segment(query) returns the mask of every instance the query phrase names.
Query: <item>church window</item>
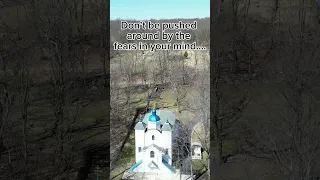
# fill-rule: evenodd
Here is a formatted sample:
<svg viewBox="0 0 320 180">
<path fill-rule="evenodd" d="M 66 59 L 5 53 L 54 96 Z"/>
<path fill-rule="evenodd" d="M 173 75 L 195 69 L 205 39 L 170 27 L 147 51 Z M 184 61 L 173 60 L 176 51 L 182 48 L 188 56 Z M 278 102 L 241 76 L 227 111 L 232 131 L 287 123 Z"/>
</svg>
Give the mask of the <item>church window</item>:
<svg viewBox="0 0 320 180">
<path fill-rule="evenodd" d="M 152 136 L 152 140 L 155 140 L 155 136 L 153 134 Z"/>
<path fill-rule="evenodd" d="M 150 154 L 150 158 L 154 158 L 154 151 L 151 151 Z"/>
</svg>

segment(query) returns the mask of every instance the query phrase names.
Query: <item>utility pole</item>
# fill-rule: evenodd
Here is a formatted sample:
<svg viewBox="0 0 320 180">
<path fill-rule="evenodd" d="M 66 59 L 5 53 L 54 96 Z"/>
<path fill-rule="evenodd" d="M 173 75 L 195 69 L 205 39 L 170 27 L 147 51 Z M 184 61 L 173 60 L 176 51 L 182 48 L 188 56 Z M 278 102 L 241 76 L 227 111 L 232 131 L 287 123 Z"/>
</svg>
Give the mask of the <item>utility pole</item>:
<svg viewBox="0 0 320 180">
<path fill-rule="evenodd" d="M 94 171 L 95 171 L 96 175 L 96 180 L 99 180 L 99 177 L 101 172 L 101 168 L 97 165 Z"/>
</svg>

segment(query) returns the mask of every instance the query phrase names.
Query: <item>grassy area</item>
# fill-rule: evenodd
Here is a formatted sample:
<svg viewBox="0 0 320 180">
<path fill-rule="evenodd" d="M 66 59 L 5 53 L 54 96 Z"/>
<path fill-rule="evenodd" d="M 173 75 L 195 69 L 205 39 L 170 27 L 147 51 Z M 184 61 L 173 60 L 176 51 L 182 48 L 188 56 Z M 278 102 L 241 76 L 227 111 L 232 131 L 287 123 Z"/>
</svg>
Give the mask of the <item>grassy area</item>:
<svg viewBox="0 0 320 180">
<path fill-rule="evenodd" d="M 109 118 L 108 119 L 109 114 L 107 114 L 106 108 L 108 107 L 109 101 L 100 101 L 102 102 L 97 102 L 90 105 L 79 114 L 79 124 L 81 124 L 83 126 L 88 126 L 96 124 L 102 122 L 107 122 Z"/>
<path fill-rule="evenodd" d="M 135 95 L 133 99 L 133 104 L 134 108 L 142 108 L 146 107 L 147 103 L 147 92 L 141 92 L 143 93 L 135 94 Z"/>
<path fill-rule="evenodd" d="M 177 105 L 176 102 L 176 97 L 174 95 L 175 92 L 172 90 L 167 90 L 163 92 L 162 92 L 160 97 L 161 99 L 160 103 L 164 103 L 167 107 L 167 109 L 174 109 L 178 108 L 175 106 Z"/>
<path fill-rule="evenodd" d="M 223 143 L 223 148 L 222 146 L 223 152 L 223 156 L 233 154 L 235 154 L 240 147 L 241 146 L 241 142 L 240 142 L 236 140 L 224 140 Z M 217 147 L 215 146 L 211 147 L 210 146 L 210 150 L 213 152 L 217 152 Z M 212 140 L 215 145 L 216 141 Z"/>
<path fill-rule="evenodd" d="M 194 129 L 193 133 L 191 139 L 192 137 L 192 142 L 199 142 L 199 143 L 203 142 L 205 138 L 205 134 L 204 129 L 201 123 L 198 123 Z"/>
<path fill-rule="evenodd" d="M 120 164 L 124 164 L 127 163 L 131 164 L 135 162 L 135 145 L 134 138 L 130 138 L 129 141 L 126 142 L 123 149 L 122 153 L 120 154 L 120 158 L 119 160 Z M 130 136 L 134 136 L 134 131 L 132 131 L 132 134 L 131 132 Z"/>
<path fill-rule="evenodd" d="M 166 109 L 171 110 L 175 110 L 177 109 L 176 102 L 173 90 L 166 90 L 161 93 L 160 98 L 156 98 L 152 99 L 151 100 L 149 105 L 153 108 L 154 105 L 156 104 L 158 108 L 160 108 L 162 103 L 163 104 L 166 105 Z M 133 107 L 136 108 L 143 108 L 147 106 L 147 92 L 142 92 L 144 93 L 135 94 L 134 98 L 133 99 Z"/>
<path fill-rule="evenodd" d="M 208 166 L 207 168 L 208 162 L 208 154 L 205 152 L 203 152 L 202 155 L 202 159 L 200 160 L 192 160 L 192 165 L 193 169 L 195 172 L 200 174 L 201 173 L 202 173 L 207 170 Z"/>
<path fill-rule="evenodd" d="M 94 102 L 86 107 L 82 112 L 80 109 L 79 119 L 79 123 L 77 123 L 83 127 L 90 126 L 94 126 L 98 124 L 98 126 L 104 126 L 108 120 L 109 115 L 105 109 L 108 107 L 109 101 L 100 101 L 98 102 Z M 83 140 L 83 146 L 86 146 L 98 144 L 106 144 L 106 137 L 108 133 L 107 131 L 107 126 L 106 126 L 101 129 L 102 128 L 95 128 L 85 131 L 83 131 L 78 134 L 74 137 L 78 140 Z M 104 129 L 106 129 L 105 131 L 100 131 Z"/>
<path fill-rule="evenodd" d="M 110 178 L 116 180 L 121 180 L 123 175 L 127 168 L 122 166 L 120 166 L 111 171 L 111 173 Z"/>
<path fill-rule="evenodd" d="M 135 146 L 134 131 L 132 130 L 130 134 L 129 139 L 125 144 L 123 149 L 121 153 L 120 154 L 119 159 L 117 163 L 118 164 L 117 168 L 113 169 L 111 172 L 111 178 L 115 177 L 114 180 L 115 179 L 121 179 L 125 170 L 135 163 Z M 118 176 L 116 177 L 114 176 Z"/>
</svg>

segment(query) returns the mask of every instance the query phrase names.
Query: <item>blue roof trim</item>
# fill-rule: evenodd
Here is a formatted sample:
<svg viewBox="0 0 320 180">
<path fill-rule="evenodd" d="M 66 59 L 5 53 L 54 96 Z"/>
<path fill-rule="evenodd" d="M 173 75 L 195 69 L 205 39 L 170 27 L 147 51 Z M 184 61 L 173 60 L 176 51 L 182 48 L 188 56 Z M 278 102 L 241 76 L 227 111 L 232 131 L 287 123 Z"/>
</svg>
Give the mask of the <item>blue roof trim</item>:
<svg viewBox="0 0 320 180">
<path fill-rule="evenodd" d="M 163 155 L 162 160 L 162 162 L 164 162 L 168 163 L 170 159 L 171 159 L 169 155 Z"/>
<path fill-rule="evenodd" d="M 162 161 L 163 164 L 170 170 L 172 174 L 175 174 L 176 172 L 176 170 L 170 165 L 166 162 Z"/>
<path fill-rule="evenodd" d="M 130 172 L 133 172 L 135 168 L 136 168 L 140 165 L 142 164 L 142 160 L 139 161 L 135 164 L 130 167 Z"/>
</svg>

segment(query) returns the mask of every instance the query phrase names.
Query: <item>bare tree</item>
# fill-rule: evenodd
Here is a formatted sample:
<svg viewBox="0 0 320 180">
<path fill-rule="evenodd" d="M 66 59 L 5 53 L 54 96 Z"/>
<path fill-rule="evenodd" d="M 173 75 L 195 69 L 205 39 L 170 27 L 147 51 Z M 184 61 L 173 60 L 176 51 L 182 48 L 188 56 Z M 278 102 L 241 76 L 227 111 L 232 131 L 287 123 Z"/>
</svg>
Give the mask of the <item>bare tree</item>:
<svg viewBox="0 0 320 180">
<path fill-rule="evenodd" d="M 211 13 L 212 18 L 215 19 L 219 16 L 221 8 L 221 2 L 224 0 L 216 0 L 218 1 L 213 1 L 211 5 L 212 8 Z"/>
<path fill-rule="evenodd" d="M 111 112 L 111 116 L 115 116 L 118 120 L 119 117 L 120 109 L 119 110 L 120 104 L 121 92 L 122 92 L 120 84 L 121 78 L 121 74 L 115 69 L 114 71 L 114 68 L 111 68 L 110 88 L 110 99 L 111 99 L 110 103 L 112 111 Z"/>
<path fill-rule="evenodd" d="M 78 50 L 75 47 L 75 40 L 73 32 L 76 27 L 73 24 L 74 14 L 69 10 L 74 8 L 74 3 L 57 0 L 56 1 L 46 2 L 39 2 L 41 6 L 35 6 L 35 8 L 46 7 L 49 13 L 45 14 L 41 14 L 39 21 L 35 22 L 38 28 L 38 36 L 40 43 L 40 47 L 44 55 L 48 57 L 48 62 L 50 69 L 45 71 L 49 80 L 50 85 L 50 89 L 46 98 L 49 100 L 50 105 L 54 118 L 54 122 L 51 128 L 51 133 L 47 136 L 55 135 L 57 142 L 57 146 L 53 148 L 53 166 L 57 169 L 53 175 L 54 176 L 68 176 L 68 172 L 71 168 L 71 163 L 75 157 L 73 151 L 74 145 L 72 129 L 77 121 L 79 110 L 83 103 L 83 95 L 79 94 L 79 89 L 71 87 L 74 82 L 74 75 L 71 67 L 73 66 L 74 60 L 73 53 Z M 39 9 L 34 10 L 38 13 Z M 57 154 L 58 158 L 54 158 Z"/>
<path fill-rule="evenodd" d="M 203 73 L 197 73 L 198 77 L 194 82 L 194 87 L 197 87 L 195 93 L 191 94 L 187 97 L 187 107 L 190 111 L 195 113 L 197 117 L 199 122 L 198 126 L 200 126 L 201 131 L 194 130 L 192 134 L 192 136 L 199 140 L 202 146 L 203 150 L 207 153 L 209 158 L 210 158 L 210 88 L 209 75 L 209 71 L 207 68 L 207 71 L 203 71 Z M 208 164 L 207 166 L 209 169 L 209 164 L 210 160 L 208 160 Z"/>
<path fill-rule="evenodd" d="M 316 66 L 318 60 L 318 54 L 312 53 L 316 48 L 319 52 L 318 42 L 320 41 L 313 38 L 308 41 L 305 37 L 311 31 L 306 23 L 307 1 L 299 1 L 298 18 L 298 22 L 293 23 L 287 24 L 285 29 L 290 32 L 290 36 L 281 37 L 283 41 L 288 45 L 280 49 L 278 53 L 281 51 L 287 54 L 283 59 L 282 64 L 282 77 L 281 86 L 273 89 L 278 93 L 281 104 L 277 110 L 271 111 L 278 115 L 279 120 L 266 123 L 261 133 L 257 133 L 260 138 L 259 145 L 260 153 L 276 162 L 280 170 L 286 179 L 315 179 L 318 175 L 320 165 L 317 161 L 319 158 L 320 153 L 319 149 L 320 145 L 320 141 L 315 137 L 319 136 L 319 131 L 320 127 L 318 122 L 319 116 L 319 101 L 317 97 L 318 92 L 314 90 L 319 88 L 317 83 L 319 67 Z M 319 36 L 316 33 L 311 36 Z"/>
<path fill-rule="evenodd" d="M 187 93 L 186 86 L 187 88 L 186 79 L 187 79 L 186 76 L 184 67 L 185 67 L 184 63 L 184 59 L 182 56 L 176 55 L 175 55 L 170 64 L 169 71 L 170 87 L 171 85 L 172 90 L 173 90 L 177 108 L 178 108 L 178 112 L 181 113 L 181 106 L 187 95 Z"/>
<path fill-rule="evenodd" d="M 211 112 L 213 117 L 211 121 L 213 129 L 211 129 L 212 133 L 214 136 L 214 142 L 216 143 L 214 156 L 215 156 L 217 165 L 221 165 L 224 161 L 224 155 L 223 148 L 224 140 L 229 137 L 234 133 L 233 128 L 234 130 L 235 125 L 242 116 L 242 112 L 246 107 L 250 100 L 249 88 L 245 88 L 245 90 L 241 90 L 244 88 L 239 83 L 246 83 L 247 79 L 238 74 L 239 67 L 237 64 L 240 60 L 238 50 L 236 44 L 233 39 L 228 42 L 228 45 L 224 41 L 220 45 L 218 40 L 215 44 L 213 48 L 219 49 L 212 54 L 215 56 L 210 58 L 215 60 L 212 64 L 214 71 L 210 72 L 211 76 L 211 95 L 213 112 Z M 240 94 L 234 95 L 230 92 L 226 92 L 227 89 L 238 89 L 237 93 Z M 234 2 L 233 6 L 237 6 L 237 2 Z M 233 21 L 233 23 L 239 23 L 237 22 Z M 234 25 L 233 28 L 238 25 Z M 232 70 L 237 68 L 238 70 Z M 216 37 L 214 38 L 220 39 Z"/>
<path fill-rule="evenodd" d="M 103 74 L 104 80 L 104 86 L 107 87 L 108 85 L 108 80 L 109 68 L 107 67 L 109 58 L 109 54 L 107 52 L 109 45 L 107 41 L 108 33 L 107 25 L 108 17 L 107 9 L 109 5 L 108 4 L 106 0 L 91 0 L 89 1 L 92 12 L 96 15 L 96 19 L 97 19 L 99 23 L 100 33 L 100 58 L 102 65 Z"/>
<path fill-rule="evenodd" d="M 24 174 L 24 179 L 28 179 L 29 177 L 29 165 L 28 134 L 28 124 L 30 124 L 29 120 L 31 119 L 30 111 L 31 107 L 30 90 L 32 86 L 32 80 L 30 74 L 30 64 L 33 60 L 34 50 L 34 48 L 29 48 L 27 53 L 26 50 L 25 52 L 23 45 L 24 46 L 28 43 L 21 42 L 17 42 L 15 47 L 18 51 L 17 53 L 19 68 L 18 72 L 17 72 L 19 79 L 18 85 L 17 85 L 19 93 L 19 105 L 21 110 L 22 130 L 22 136 L 23 152 L 24 170 L 23 168 Z"/>
<path fill-rule="evenodd" d="M 1 46 L 1 60 L 1 72 L 0 70 L 1 75 L 0 88 L 1 92 L 0 99 L 0 152 L 4 151 L 5 146 L 4 145 L 4 140 L 3 136 L 9 125 L 11 118 L 16 99 L 18 95 L 17 87 L 16 89 L 16 84 L 19 79 L 17 74 L 18 68 L 16 58 L 16 53 L 14 49 L 15 45 L 14 43 L 17 36 L 12 29 L 5 25 L 1 27 L 3 35 L 0 40 L 2 41 Z M 0 160 L 1 158 L 1 153 L 0 154 Z"/>
<path fill-rule="evenodd" d="M 192 160 L 191 154 L 192 156 L 191 147 L 191 133 L 192 129 L 189 125 L 185 125 L 179 122 L 178 121 L 175 125 L 177 130 L 175 131 L 179 133 L 180 134 L 177 134 L 174 140 L 173 147 L 173 155 L 175 162 L 176 166 L 180 168 L 181 172 L 181 173 L 185 173 L 190 174 L 192 180 L 193 175 Z"/>
<path fill-rule="evenodd" d="M 168 67 L 169 55 L 169 51 L 158 51 L 160 52 L 156 52 L 158 56 L 157 59 L 158 63 L 159 63 L 157 70 L 160 77 L 160 80 L 161 84 L 165 83 L 166 77 L 167 77 Z"/>
<path fill-rule="evenodd" d="M 135 57 L 134 59 L 135 54 L 134 52 L 130 52 L 123 55 L 122 66 L 122 70 L 121 70 L 126 81 L 125 87 L 126 91 L 125 89 L 127 100 L 127 104 L 129 109 L 131 109 L 132 102 L 133 98 L 133 96 L 134 90 L 133 92 L 134 84 L 134 78 L 135 72 L 133 67 L 135 63 Z"/>
</svg>

